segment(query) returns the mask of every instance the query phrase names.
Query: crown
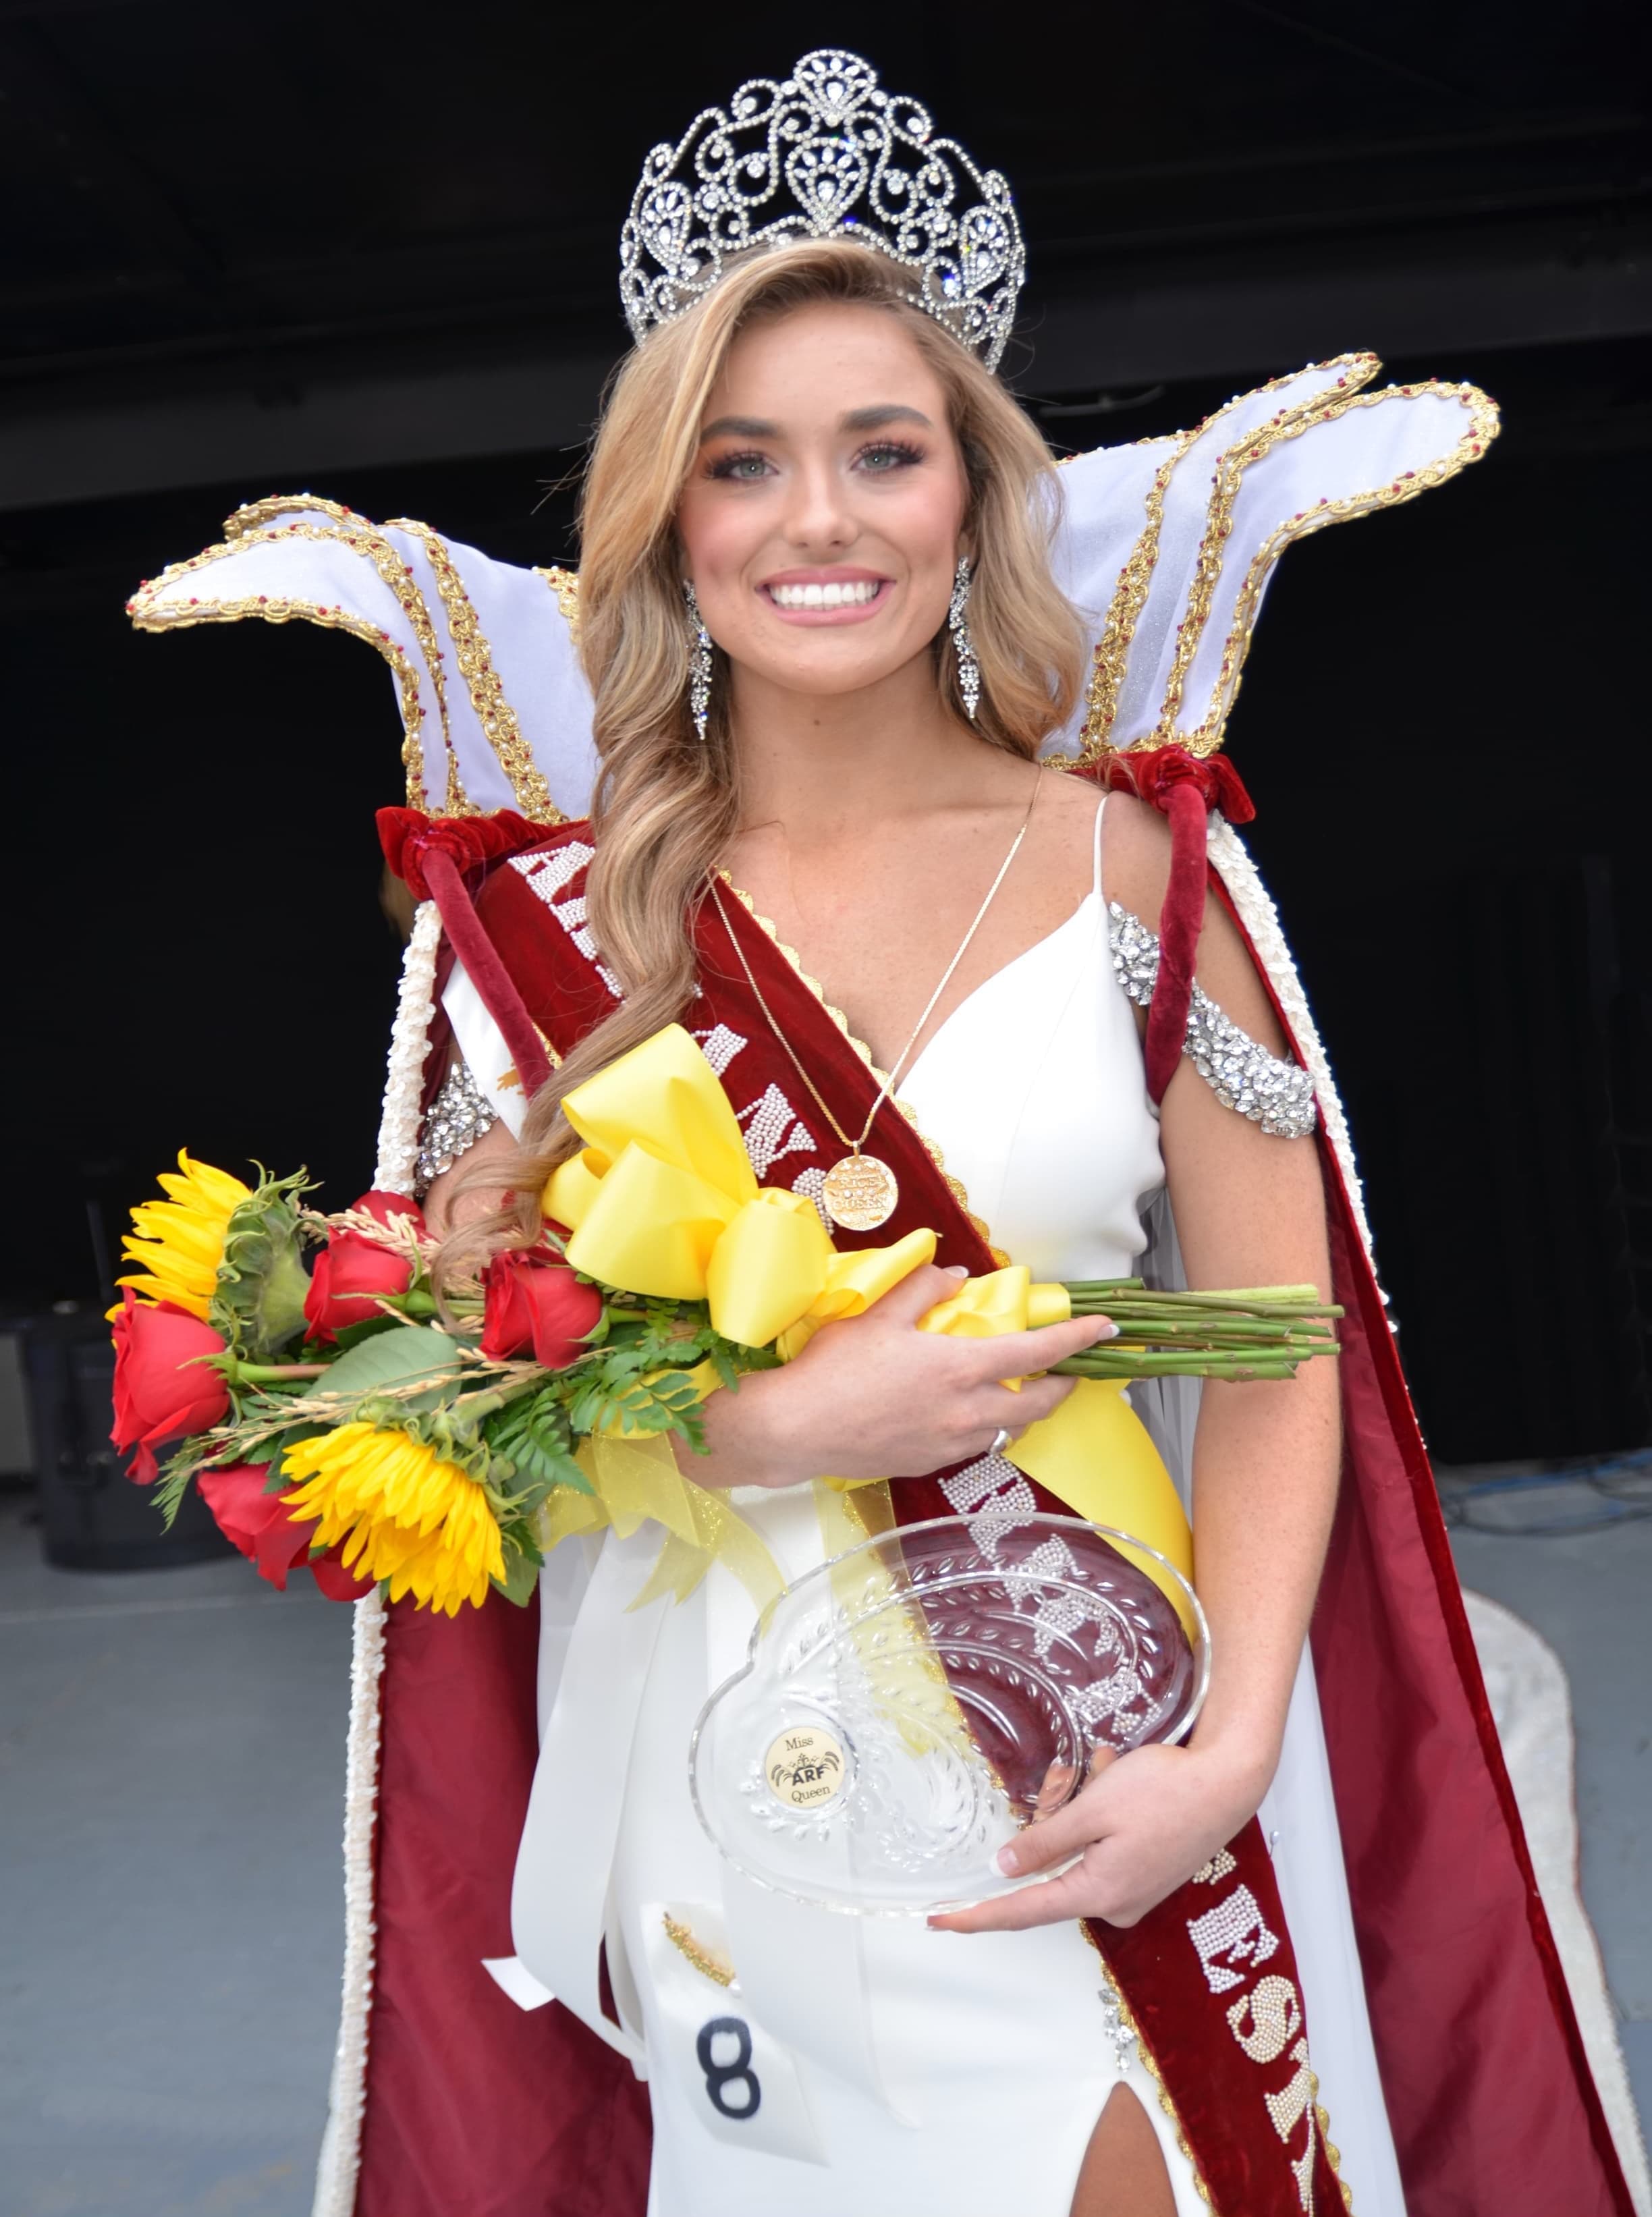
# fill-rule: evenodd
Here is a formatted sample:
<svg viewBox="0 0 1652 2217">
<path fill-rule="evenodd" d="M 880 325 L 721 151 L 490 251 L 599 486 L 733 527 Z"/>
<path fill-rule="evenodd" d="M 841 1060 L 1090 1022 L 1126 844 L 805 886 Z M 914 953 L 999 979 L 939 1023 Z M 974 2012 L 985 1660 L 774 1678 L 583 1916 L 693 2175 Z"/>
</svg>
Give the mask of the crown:
<svg viewBox="0 0 1652 2217">
<path fill-rule="evenodd" d="M 702 110 L 677 144 L 659 143 L 649 153 L 621 236 L 620 293 L 634 338 L 689 308 L 719 281 L 729 256 L 792 238 L 858 239 L 913 273 L 917 281 L 907 296 L 995 368 L 1008 337 L 1025 271 L 1025 246 L 1007 181 L 998 170 L 982 171 L 955 140 L 934 136 L 928 112 L 915 100 L 884 91 L 870 64 L 846 50 L 820 49 L 802 56 L 785 81 L 754 77 L 740 86 L 726 108 Z"/>
</svg>

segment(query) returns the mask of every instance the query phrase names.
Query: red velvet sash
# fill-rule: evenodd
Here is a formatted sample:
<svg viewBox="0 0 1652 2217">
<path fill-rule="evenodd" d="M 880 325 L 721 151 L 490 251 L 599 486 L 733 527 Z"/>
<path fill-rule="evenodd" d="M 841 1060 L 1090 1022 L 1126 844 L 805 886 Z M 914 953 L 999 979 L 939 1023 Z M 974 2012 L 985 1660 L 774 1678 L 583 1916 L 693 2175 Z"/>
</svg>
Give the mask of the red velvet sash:
<svg viewBox="0 0 1652 2217">
<path fill-rule="evenodd" d="M 1628 2217 L 1631 2209 L 1580 2043 L 1489 1720 L 1426 1463 L 1382 1311 L 1333 1158 L 1325 1150 L 1337 1293 L 1349 1308 L 1341 1363 L 1348 1442 L 1343 1497 L 1314 1631 L 1316 1659 L 1373 2025 L 1412 2217 Z M 624 2068 L 556 2004 L 524 2019 L 484 1979 L 478 1959 L 509 1953 L 508 1891 L 535 1753 L 532 1615 L 495 1603 L 448 1624 L 392 1611 L 385 1683 L 379 1858 L 379 1938 L 359 2216 L 642 2217 L 647 2177 L 647 2103 Z M 1254 1821 L 1211 1865 L 1131 1930 L 1093 1925 L 1220 2217 L 1291 2217 L 1340 2207 L 1288 1937 L 1269 1859 Z M 584 925 L 585 825 L 490 866 L 477 910 L 534 1023 L 562 1055 L 613 1004 Z M 764 1183 L 804 1189 L 842 1152 L 770 1034 L 712 909 L 699 919 L 701 992 L 684 1017 L 723 1076 Z M 844 1129 L 859 1129 L 874 1090 L 864 1061 L 764 932 L 725 892 L 724 906 L 769 1002 Z M 872 1142 L 898 1177 L 902 1204 L 878 1241 L 927 1223 L 941 1234 L 941 1261 L 990 1269 L 992 1253 L 914 1128 L 885 1109 Z M 954 1512 L 940 1474 L 891 1489 L 902 1522 Z"/>
</svg>

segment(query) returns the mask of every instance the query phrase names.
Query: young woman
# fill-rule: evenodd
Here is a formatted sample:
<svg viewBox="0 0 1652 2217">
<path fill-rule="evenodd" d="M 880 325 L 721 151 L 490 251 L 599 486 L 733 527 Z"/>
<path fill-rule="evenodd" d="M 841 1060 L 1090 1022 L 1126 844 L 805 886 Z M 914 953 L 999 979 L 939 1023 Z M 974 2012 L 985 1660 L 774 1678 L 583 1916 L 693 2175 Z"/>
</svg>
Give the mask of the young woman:
<svg viewBox="0 0 1652 2217">
<path fill-rule="evenodd" d="M 1629 2207 L 1535 1890 L 1368 1253 L 1340 1111 L 1273 913 L 1230 829 L 1238 781 L 1166 740 L 1217 745 L 1262 583 L 1291 535 L 1436 483 L 1482 450 L 1491 412 L 1464 387 L 1355 398 L 1376 365 L 1348 359 L 1232 404 L 1230 424 L 1130 454 L 1116 522 L 1076 524 L 1039 438 L 995 376 L 1022 266 L 1009 195 L 851 55 L 818 53 L 651 153 L 624 238 L 624 293 L 635 337 L 590 458 L 579 580 L 504 573 L 411 524 L 378 530 L 313 501 L 243 510 L 230 541 L 144 589 L 140 623 L 308 613 L 380 643 L 403 685 L 414 795 L 444 736 L 448 817 L 402 818 L 396 854 L 416 894 L 429 845 L 465 868 L 470 968 L 434 954 L 435 910 L 414 931 L 379 1183 L 411 1177 L 406 1121 L 434 991 L 422 1160 L 450 1269 L 541 1233 L 539 1195 L 573 1146 L 561 1098 L 672 1021 L 696 1034 L 739 1117 L 759 1181 L 818 1204 L 841 1247 L 860 1240 L 832 1176 L 855 1156 L 888 1210 L 873 1238 L 934 1230 L 938 1265 L 706 1407 L 709 1456 L 684 1459 L 798 1578 L 866 1531 L 952 1514 L 1014 1524 L 1053 1501 L 1004 1454 L 1069 1391 L 1048 1368 L 1106 1329 L 1091 1321 L 963 1343 L 915 1328 L 956 1280 L 1008 1256 L 1046 1279 L 1150 1273 L 1211 1286 L 1313 1281 L 1347 1306 L 1341 1358 L 1290 1381 L 1136 1394 L 1189 1505 L 1214 1675 L 1192 1743 L 1125 1755 L 1014 1844 L 1020 1891 L 926 1924 L 839 1917 L 764 1894 L 718 1858 L 690 1805 L 687 1739 L 706 1695 L 743 1660 L 755 1609 L 720 1559 L 693 1590 L 636 1605 L 662 1537 L 650 1522 L 552 1552 L 532 1615 L 493 1603 L 454 1623 L 366 1601 L 358 1615 L 345 2011 L 317 2217 L 1321 2217 L 1351 2196 L 1365 2217 L 1628 2217 Z M 508 702 L 498 673 L 529 603 L 589 685 L 556 692 L 556 655 L 533 628 L 537 695 Z M 589 820 L 559 821 L 546 773 L 573 799 L 589 724 L 598 768 Z M 1039 763 L 1076 719 L 1090 645 L 1084 777 Z M 1085 553 L 1101 608 L 1063 598 L 1051 548 Z M 1243 503 L 1273 460 L 1298 490 L 1279 522 Z M 540 828 L 467 808 L 502 772 Z M 424 578 L 455 648 L 443 680 Z M 240 596 L 214 597 L 217 563 L 240 564 Z M 477 719 L 465 771 L 457 670 Z M 789 193 L 803 212 L 753 223 Z"/>
<path fill-rule="evenodd" d="M 1079 627 L 1052 583 L 1037 495 L 1053 470 L 1035 431 L 989 371 L 906 300 L 896 270 L 854 244 L 823 241 L 774 249 L 647 342 L 620 379 L 590 468 L 581 610 L 604 769 L 586 892 L 592 933 L 627 993 L 534 1101 L 522 1156 L 499 1125 L 429 1195 L 437 1218 L 502 1184 L 535 1196 L 573 1138 L 556 1115 L 559 1093 L 681 1014 L 693 987 L 688 916 L 750 898 L 889 1073 L 1005 1250 L 1045 1277 L 1129 1274 L 1145 1244 L 1142 1203 L 1167 1186 L 1193 1283 L 1328 1283 L 1323 1195 L 1312 1147 L 1234 1113 L 1186 1063 L 1156 1116 L 1143 1089 L 1139 1022 L 1111 973 L 1106 902 L 1156 917 L 1165 888 L 1167 835 L 1144 804 L 1036 766 L 1038 748 L 1065 716 L 1082 669 Z M 659 2217 L 746 2210 L 903 2212 L 953 2162 L 987 2208 L 1080 2217 L 1187 2217 L 1200 2207 L 1191 2167 L 1158 2101 L 1116 2079 L 1080 1917 L 1130 1925 L 1205 1864 L 1252 1818 L 1274 1773 L 1335 1496 L 1336 1380 L 1328 1365 L 1281 1386 L 1207 1389 L 1195 1448 L 1195 1551 L 1217 1669 L 1193 1745 L 1125 1757 L 1020 1844 L 1023 1868 L 1084 1855 L 1064 1876 L 935 1924 L 993 1942 L 880 1927 L 866 1936 L 873 2047 L 908 2090 L 903 2117 L 824 2078 L 809 2087 L 825 2160 L 727 2153 L 693 2115 L 703 2072 L 678 2084 L 650 2060 Z M 952 1282 L 932 1267 L 855 1320 L 822 1331 L 798 1362 L 712 1398 L 700 1482 L 730 1488 L 793 1577 L 825 1558 L 811 1481 L 915 1478 L 977 1460 L 1056 1405 L 1071 1381 L 1000 1382 L 1042 1370 L 1111 1329 L 1081 1320 L 999 1341 L 953 1343 L 915 1327 Z M 733 1585 L 678 1604 L 656 1649 L 636 1732 L 662 1758 L 635 1764 L 617 1843 L 615 1908 L 649 2028 L 644 1903 L 724 1890 L 689 1803 L 686 1745 L 707 1683 L 706 1610 L 740 1605 Z M 1271 1053 L 1285 1042 L 1233 926 L 1217 911 L 1200 948 L 1204 986 Z M 696 740 L 668 685 L 687 582 L 718 656 L 706 740 Z M 981 706 L 965 714 L 946 622 L 959 561 L 968 562 Z M 1015 842 L 1014 860 L 937 1000 L 933 994 Z M 1392 2171 L 1379 2108 L 1358 2131 Z"/>
</svg>

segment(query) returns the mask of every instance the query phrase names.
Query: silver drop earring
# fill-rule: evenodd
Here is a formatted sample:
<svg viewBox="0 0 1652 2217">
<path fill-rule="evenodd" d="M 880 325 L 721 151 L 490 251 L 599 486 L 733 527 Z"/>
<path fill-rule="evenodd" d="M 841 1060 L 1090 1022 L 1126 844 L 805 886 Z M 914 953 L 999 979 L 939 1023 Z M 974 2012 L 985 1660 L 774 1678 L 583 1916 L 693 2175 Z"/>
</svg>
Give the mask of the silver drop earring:
<svg viewBox="0 0 1652 2217">
<path fill-rule="evenodd" d="M 981 689 L 980 670 L 968 624 L 966 613 L 971 583 L 971 565 L 968 556 L 959 560 L 947 618 L 956 658 L 959 688 L 968 718 L 976 719 Z"/>
<path fill-rule="evenodd" d="M 700 741 L 706 742 L 713 668 L 712 644 L 702 618 L 692 582 L 685 578 L 682 588 L 691 629 L 691 652 L 689 682 L 689 707 Z"/>
</svg>

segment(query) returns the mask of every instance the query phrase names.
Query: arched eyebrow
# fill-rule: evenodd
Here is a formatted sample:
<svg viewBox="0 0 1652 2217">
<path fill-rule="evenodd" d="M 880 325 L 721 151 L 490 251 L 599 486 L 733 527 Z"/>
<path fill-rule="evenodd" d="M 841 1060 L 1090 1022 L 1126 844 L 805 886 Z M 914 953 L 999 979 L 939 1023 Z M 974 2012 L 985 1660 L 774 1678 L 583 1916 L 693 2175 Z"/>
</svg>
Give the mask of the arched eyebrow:
<svg viewBox="0 0 1652 2217">
<path fill-rule="evenodd" d="M 782 435 L 780 426 L 767 420 L 727 415 L 714 420 L 703 427 L 700 435 L 702 444 L 716 437 L 728 435 L 757 439 L 777 439 Z"/>
<path fill-rule="evenodd" d="M 872 432 L 898 423 L 909 423 L 931 430 L 934 428 L 931 420 L 921 411 L 906 404 L 876 404 L 850 411 L 840 418 L 840 430 L 854 434 Z M 700 435 L 701 444 L 723 435 L 761 440 L 779 440 L 785 435 L 781 426 L 766 419 L 724 415 L 704 425 Z"/>
<path fill-rule="evenodd" d="M 932 430 L 934 427 L 930 418 L 916 409 L 902 404 L 870 406 L 848 412 L 840 419 L 841 429 L 854 434 L 878 430 L 896 423 L 909 423 Z"/>
</svg>

